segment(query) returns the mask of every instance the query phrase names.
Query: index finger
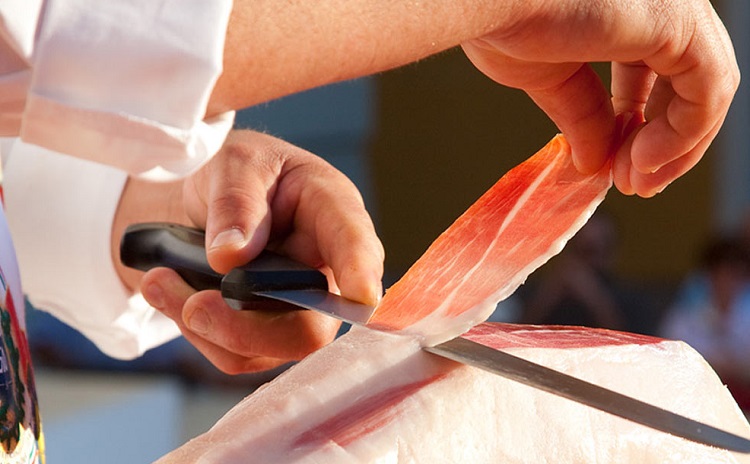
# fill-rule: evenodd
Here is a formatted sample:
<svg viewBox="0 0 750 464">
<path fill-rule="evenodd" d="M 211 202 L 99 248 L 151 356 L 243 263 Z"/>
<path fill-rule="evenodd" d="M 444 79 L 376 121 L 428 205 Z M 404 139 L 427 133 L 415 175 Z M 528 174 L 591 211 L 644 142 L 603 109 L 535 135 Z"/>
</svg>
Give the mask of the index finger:
<svg viewBox="0 0 750 464">
<path fill-rule="evenodd" d="M 485 74 L 499 83 L 524 90 L 545 113 L 551 118 L 566 137 L 573 148 L 573 160 L 577 168 L 584 173 L 595 172 L 603 166 L 611 152 L 615 127 L 615 120 L 609 93 L 598 76 L 588 64 L 575 61 L 557 63 L 516 58 L 505 53 L 489 37 L 469 41 L 462 44 L 464 51 L 473 64 Z"/>
<path fill-rule="evenodd" d="M 283 235 L 281 246 L 284 253 L 310 265 L 326 270 L 330 269 L 333 276 L 332 289 L 339 289 L 342 296 L 368 304 L 376 304 L 381 297 L 384 254 L 383 248 L 361 196 L 353 183 L 340 172 L 320 159 L 308 160 L 297 158 L 290 161 L 280 182 L 273 203 L 273 235 Z"/>
</svg>

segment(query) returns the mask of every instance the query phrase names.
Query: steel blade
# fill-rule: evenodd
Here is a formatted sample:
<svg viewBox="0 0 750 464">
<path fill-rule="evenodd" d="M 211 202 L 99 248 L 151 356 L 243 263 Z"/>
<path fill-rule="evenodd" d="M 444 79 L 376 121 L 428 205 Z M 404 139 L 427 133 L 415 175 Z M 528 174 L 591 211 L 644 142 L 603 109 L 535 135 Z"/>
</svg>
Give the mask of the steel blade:
<svg viewBox="0 0 750 464">
<path fill-rule="evenodd" d="M 526 360 L 510 354 L 472 341 L 462 337 L 458 337 L 433 347 L 425 347 L 424 350 L 461 363 L 473 366 L 574 401 L 634 422 L 699 443 L 742 453 L 750 453 L 750 440 L 616 392 Z"/>
<path fill-rule="evenodd" d="M 159 265 L 172 267 L 195 288 L 221 288 L 224 296 L 241 308 L 256 295 L 262 296 L 300 307 L 317 311 L 355 325 L 366 325 L 375 309 L 327 292 L 325 278 L 310 280 L 310 269 L 284 259 L 260 260 L 253 265 L 233 272 L 221 279 L 209 266 L 205 256 L 203 232 L 174 224 L 152 223 L 129 226 L 121 243 L 121 258 L 128 265 L 145 271 Z M 693 420 L 489 347 L 459 337 L 433 347 L 424 348 L 429 352 L 503 376 L 652 428 L 705 444 L 743 453 L 750 453 L 750 440 Z M 320 289 L 290 290 L 277 289 L 265 291 L 269 271 L 275 276 L 273 280 L 286 280 L 285 286 L 291 281 L 306 287 L 321 287 Z M 255 290 L 248 285 L 259 274 L 264 275 L 264 291 Z M 231 276 L 231 282 L 225 282 Z"/>
<path fill-rule="evenodd" d="M 362 304 L 331 293 L 325 290 L 313 289 L 304 289 L 302 290 L 275 290 L 263 292 L 255 292 L 255 294 L 263 297 L 270 298 L 304 308 L 316 311 L 322 313 L 351 324 L 365 326 L 376 309 L 373 306 Z"/>
<path fill-rule="evenodd" d="M 636 423 L 699 443 L 742 453 L 750 453 L 750 440 L 619 393 L 490 347 L 471 341 L 461 336 L 432 347 L 423 347 L 425 351 L 511 379 L 541 390 L 566 398 Z M 323 290 L 312 289 L 308 290 L 273 290 L 256 294 L 328 315 L 351 324 L 365 326 L 374 311 L 374 307 L 355 302 Z"/>
</svg>

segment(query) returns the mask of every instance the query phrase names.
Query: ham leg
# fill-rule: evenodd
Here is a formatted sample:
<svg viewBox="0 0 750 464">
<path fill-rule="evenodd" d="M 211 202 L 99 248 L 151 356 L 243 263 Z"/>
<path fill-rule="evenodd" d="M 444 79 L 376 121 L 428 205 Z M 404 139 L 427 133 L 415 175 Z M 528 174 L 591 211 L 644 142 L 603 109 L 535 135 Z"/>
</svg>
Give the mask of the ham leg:
<svg viewBox="0 0 750 464">
<path fill-rule="evenodd" d="M 674 437 L 507 379 L 424 353 L 414 338 L 360 330 L 355 330 L 314 354 L 238 404 L 208 432 L 161 460 L 158 464 L 181 463 L 369 463 L 623 463 L 750 463 L 750 456 L 734 454 Z M 473 328 L 466 336 L 474 340 L 735 433 L 750 437 L 750 427 L 726 388 L 701 356 L 684 343 L 607 330 L 575 327 L 528 326 L 486 323 Z"/>
</svg>

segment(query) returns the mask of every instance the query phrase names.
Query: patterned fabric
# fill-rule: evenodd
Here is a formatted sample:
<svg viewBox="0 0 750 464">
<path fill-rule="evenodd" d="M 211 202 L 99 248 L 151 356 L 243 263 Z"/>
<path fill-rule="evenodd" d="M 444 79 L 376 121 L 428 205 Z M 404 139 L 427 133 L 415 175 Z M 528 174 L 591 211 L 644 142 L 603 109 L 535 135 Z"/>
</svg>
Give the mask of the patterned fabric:
<svg viewBox="0 0 750 464">
<path fill-rule="evenodd" d="M 15 255 L 5 219 L 4 210 L 0 204 L 0 464 L 44 464 L 44 447 L 31 362 L 24 321 L 24 302 Z M 0 203 L 2 202 L 2 173 L 0 167 Z"/>
</svg>

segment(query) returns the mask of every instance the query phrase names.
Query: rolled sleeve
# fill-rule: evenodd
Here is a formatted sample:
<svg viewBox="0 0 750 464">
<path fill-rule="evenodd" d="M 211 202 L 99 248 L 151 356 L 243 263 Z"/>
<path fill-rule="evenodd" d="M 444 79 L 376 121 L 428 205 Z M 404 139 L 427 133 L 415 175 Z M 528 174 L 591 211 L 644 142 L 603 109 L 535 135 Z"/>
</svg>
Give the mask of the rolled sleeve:
<svg viewBox="0 0 750 464">
<path fill-rule="evenodd" d="M 179 335 L 178 327 L 165 316 L 148 305 L 140 295 L 134 295 L 122 283 L 114 267 L 110 249 L 111 225 L 127 175 L 122 171 L 96 163 L 62 156 L 35 146 L 16 142 L 5 159 L 4 172 L 4 188 L 8 222 L 15 244 L 24 290 L 35 307 L 51 313 L 89 338 L 105 353 L 116 358 L 131 359 Z"/>
<path fill-rule="evenodd" d="M 205 114 L 210 94 L 221 71 L 225 33 L 232 4 L 231 0 L 135 0 L 112 2 L 93 0 L 48 0 L 39 14 L 38 34 L 32 47 L 27 40 L 4 40 L 11 51 L 30 64 L 30 75 L 18 74 L 26 71 L 20 63 L 12 72 L 5 72 L 7 88 L 16 97 L 7 97 L 4 136 L 17 118 L 19 134 L 24 141 L 89 160 L 114 166 L 131 174 L 157 179 L 182 177 L 197 169 L 219 149 L 232 125 L 234 116 L 233 111 L 207 120 Z M 6 28 L 4 33 L 10 37 L 23 34 Z M 20 116 L 11 112 L 23 102 Z"/>
</svg>

